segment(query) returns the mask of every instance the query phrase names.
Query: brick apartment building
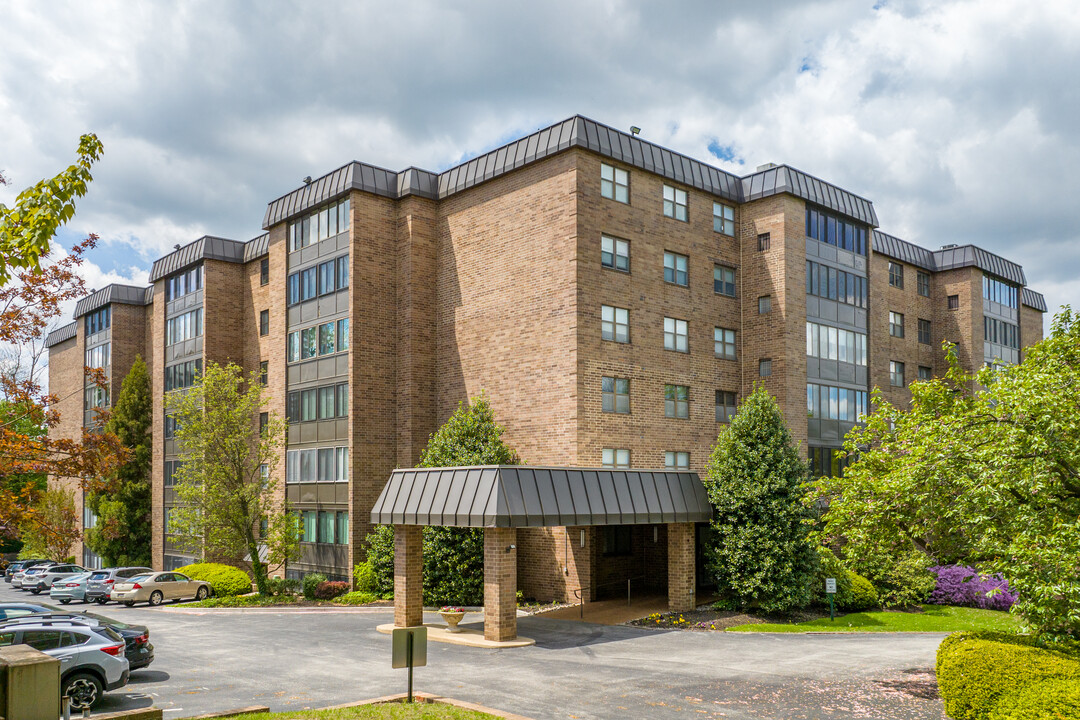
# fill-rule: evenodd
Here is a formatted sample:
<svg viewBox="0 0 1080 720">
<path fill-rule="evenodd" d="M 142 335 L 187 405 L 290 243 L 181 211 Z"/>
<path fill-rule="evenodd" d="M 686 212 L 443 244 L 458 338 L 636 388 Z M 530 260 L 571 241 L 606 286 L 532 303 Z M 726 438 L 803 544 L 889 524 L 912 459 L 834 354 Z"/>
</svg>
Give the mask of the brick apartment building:
<svg viewBox="0 0 1080 720">
<path fill-rule="evenodd" d="M 778 399 L 791 429 L 820 474 L 841 471 L 836 451 L 877 385 L 895 403 L 909 400 L 908 383 L 943 372 L 942 340 L 951 340 L 969 369 L 989 361 L 1017 362 L 1022 347 L 1041 339 L 1045 301 L 1028 287 L 1021 266 L 972 245 L 931 251 L 880 232 L 871 201 L 787 166 L 765 166 L 742 178 L 578 115 L 438 174 L 412 167 L 397 173 L 354 161 L 269 203 L 261 235 L 245 242 L 205 236 L 154 262 L 148 287 L 108 286 L 79 301 L 73 322 L 49 335 L 51 389 L 60 397 L 61 434 L 78 435 L 97 405 L 109 406 L 137 353 L 150 365 L 155 402 L 153 438 L 154 566 L 169 569 L 192 560 L 171 545 L 167 528 L 177 451 L 162 403 L 165 392 L 190 385 L 205 363 L 233 361 L 264 375 L 273 412 L 289 419 L 287 445 L 275 470 L 286 498 L 304 525 L 303 558 L 286 569 L 291 577 L 315 570 L 344 579 L 363 556 L 370 508 L 394 468 L 414 466 L 428 437 L 464 399 L 486 391 L 509 442 L 529 465 L 687 468 L 703 473 L 712 442 L 743 396 L 761 381 Z M 666 583 L 666 528 L 659 526 L 527 529 L 518 531 L 519 586 L 527 597 L 565 599 L 584 586 L 593 598 L 625 588 L 626 579 L 644 576 L 644 585 Z M 81 389 L 83 363 L 108 370 L 109 393 Z"/>
</svg>

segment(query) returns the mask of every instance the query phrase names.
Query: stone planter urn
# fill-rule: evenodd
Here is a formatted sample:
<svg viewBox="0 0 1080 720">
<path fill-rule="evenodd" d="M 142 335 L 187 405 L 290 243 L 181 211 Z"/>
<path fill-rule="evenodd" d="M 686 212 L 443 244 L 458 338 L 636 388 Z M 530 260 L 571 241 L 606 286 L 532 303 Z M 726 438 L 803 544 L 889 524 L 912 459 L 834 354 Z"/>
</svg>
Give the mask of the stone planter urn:
<svg viewBox="0 0 1080 720">
<path fill-rule="evenodd" d="M 448 632 L 455 633 L 462 632 L 458 627 L 458 623 L 464 618 L 465 611 L 460 608 L 452 607 L 443 607 L 439 612 L 440 615 L 447 624 Z"/>
</svg>

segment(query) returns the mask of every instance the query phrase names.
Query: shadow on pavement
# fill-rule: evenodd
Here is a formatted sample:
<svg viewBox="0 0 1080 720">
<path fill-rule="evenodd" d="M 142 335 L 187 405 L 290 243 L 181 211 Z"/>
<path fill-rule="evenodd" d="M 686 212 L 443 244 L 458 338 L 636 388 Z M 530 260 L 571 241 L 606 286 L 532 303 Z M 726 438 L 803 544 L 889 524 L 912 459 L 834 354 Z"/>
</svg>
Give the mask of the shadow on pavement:
<svg viewBox="0 0 1080 720">
<path fill-rule="evenodd" d="M 154 670 L 143 670 L 132 671 L 129 678 L 129 685 L 135 685 L 139 684 L 163 682 L 169 680 L 171 677 L 167 672 Z"/>
<path fill-rule="evenodd" d="M 579 621 L 551 619 L 539 616 L 519 619 L 518 624 L 519 634 L 532 638 L 536 641 L 535 647 L 544 649 L 557 650 L 621 641 L 659 632 L 666 632 L 662 630 L 647 630 L 622 626 L 602 625 Z"/>
</svg>

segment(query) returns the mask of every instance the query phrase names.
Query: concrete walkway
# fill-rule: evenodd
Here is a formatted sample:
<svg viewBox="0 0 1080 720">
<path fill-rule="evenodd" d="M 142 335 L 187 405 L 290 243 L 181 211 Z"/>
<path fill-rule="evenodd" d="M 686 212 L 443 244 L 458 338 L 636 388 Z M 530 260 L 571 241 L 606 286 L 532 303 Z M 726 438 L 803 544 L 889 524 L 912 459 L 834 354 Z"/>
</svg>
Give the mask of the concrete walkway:
<svg viewBox="0 0 1080 720">
<path fill-rule="evenodd" d="M 626 597 L 585 603 L 584 607 L 577 605 L 561 608 L 535 615 L 539 618 L 558 620 L 581 620 L 592 623 L 607 625 L 618 625 L 654 613 L 663 613 L 668 611 L 668 598 L 666 594 L 632 597 L 628 607 Z"/>
</svg>

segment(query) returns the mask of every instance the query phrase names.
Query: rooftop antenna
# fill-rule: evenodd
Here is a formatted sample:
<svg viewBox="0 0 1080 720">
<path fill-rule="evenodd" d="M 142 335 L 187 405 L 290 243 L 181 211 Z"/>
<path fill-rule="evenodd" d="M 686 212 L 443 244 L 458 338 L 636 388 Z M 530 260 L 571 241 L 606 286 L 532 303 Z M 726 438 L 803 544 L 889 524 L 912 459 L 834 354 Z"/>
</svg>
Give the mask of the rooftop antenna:
<svg viewBox="0 0 1080 720">
<path fill-rule="evenodd" d="M 641 128 L 637 126 L 632 126 L 631 125 L 630 130 L 632 136 L 636 136 L 641 133 Z"/>
<path fill-rule="evenodd" d="M 179 250 L 181 247 L 182 246 L 178 243 L 174 245 L 174 250 Z"/>
<path fill-rule="evenodd" d="M 303 183 L 306 185 L 311 184 L 312 180 L 311 176 L 305 176 L 303 179 Z"/>
</svg>

